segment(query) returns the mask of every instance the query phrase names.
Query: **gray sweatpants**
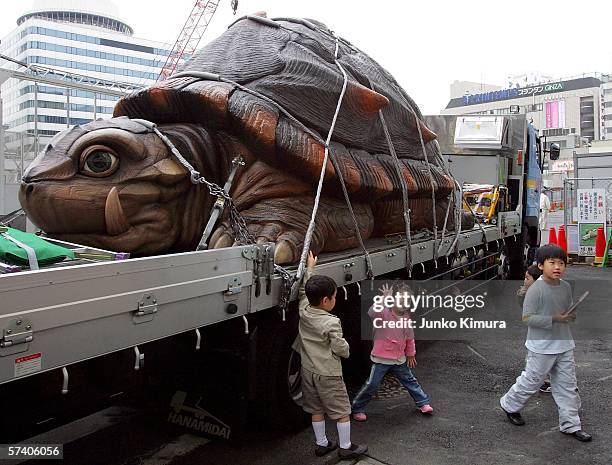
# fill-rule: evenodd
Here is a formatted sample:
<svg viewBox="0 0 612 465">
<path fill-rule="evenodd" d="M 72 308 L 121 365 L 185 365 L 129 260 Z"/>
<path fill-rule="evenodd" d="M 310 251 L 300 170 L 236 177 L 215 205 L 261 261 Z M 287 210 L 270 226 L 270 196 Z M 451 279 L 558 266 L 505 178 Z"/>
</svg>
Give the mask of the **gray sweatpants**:
<svg viewBox="0 0 612 465">
<path fill-rule="evenodd" d="M 581 425 L 578 412 L 582 403 L 578 393 L 573 350 L 559 354 L 540 354 L 528 351 L 526 367 L 515 383 L 500 400 L 500 404 L 505 411 L 512 413 L 521 411 L 527 403 L 531 396 L 537 392 L 546 376 L 550 373 L 552 389 L 552 395 L 557 405 L 559 414 L 559 425 L 561 432 L 572 433 L 581 429 Z"/>
</svg>

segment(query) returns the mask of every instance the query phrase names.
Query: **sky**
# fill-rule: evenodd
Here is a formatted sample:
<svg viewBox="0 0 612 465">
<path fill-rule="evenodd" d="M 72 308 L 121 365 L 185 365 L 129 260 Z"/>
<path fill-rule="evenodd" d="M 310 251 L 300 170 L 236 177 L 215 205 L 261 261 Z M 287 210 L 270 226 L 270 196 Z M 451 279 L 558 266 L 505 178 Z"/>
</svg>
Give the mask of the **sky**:
<svg viewBox="0 0 612 465">
<path fill-rule="evenodd" d="M 448 103 L 451 84 L 455 79 L 507 86 L 507 76 L 525 73 L 538 73 L 560 78 L 595 72 L 612 72 L 612 41 L 609 33 L 612 22 L 612 3 L 608 0 L 584 0 L 578 1 L 556 0 L 455 0 L 451 1 L 433 0 L 420 1 L 398 0 L 239 0 L 238 13 L 233 17 L 229 0 L 219 0 L 218 9 L 200 45 L 220 35 L 236 17 L 264 10 L 271 17 L 291 16 L 317 19 L 367 53 L 390 72 L 426 114 L 437 114 Z M 114 2 L 123 21 L 133 27 L 136 36 L 173 44 L 196 0 L 119 0 Z M 0 38 L 16 27 L 16 18 L 31 7 L 32 0 L 0 0 Z"/>
</svg>

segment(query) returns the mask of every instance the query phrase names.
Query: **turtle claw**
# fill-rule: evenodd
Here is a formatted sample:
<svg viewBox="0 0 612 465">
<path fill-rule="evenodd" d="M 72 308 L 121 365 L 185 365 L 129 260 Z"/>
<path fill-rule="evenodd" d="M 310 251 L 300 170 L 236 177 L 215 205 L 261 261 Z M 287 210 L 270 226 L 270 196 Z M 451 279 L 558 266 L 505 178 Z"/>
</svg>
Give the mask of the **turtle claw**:
<svg viewBox="0 0 612 465">
<path fill-rule="evenodd" d="M 223 234 L 227 232 L 227 229 L 222 225 L 218 227 L 214 230 L 214 231 L 210 237 L 208 242 L 209 246 L 209 248 L 214 248 L 214 246 L 219 239 Z"/>
<path fill-rule="evenodd" d="M 288 241 L 282 240 L 276 244 L 274 256 L 274 263 L 281 265 L 294 263 L 298 259 L 294 255 L 294 250 L 291 244 Z"/>
<path fill-rule="evenodd" d="M 234 242 L 232 238 L 228 233 L 224 232 L 213 244 L 212 240 L 211 242 L 213 245 L 213 249 L 225 248 L 228 247 L 232 246 L 233 242 Z"/>
</svg>

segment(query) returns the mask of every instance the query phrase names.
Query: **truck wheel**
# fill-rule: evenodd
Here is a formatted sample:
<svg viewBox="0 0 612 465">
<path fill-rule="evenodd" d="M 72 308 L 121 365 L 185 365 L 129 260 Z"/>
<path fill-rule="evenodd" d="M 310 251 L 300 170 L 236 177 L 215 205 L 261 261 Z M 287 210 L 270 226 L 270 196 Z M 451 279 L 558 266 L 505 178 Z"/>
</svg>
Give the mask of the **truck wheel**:
<svg viewBox="0 0 612 465">
<path fill-rule="evenodd" d="M 508 238 L 506 241 L 507 247 L 507 253 L 510 264 L 509 279 L 522 280 L 524 276 L 525 268 L 524 246 L 530 242 L 530 237 L 528 228 L 525 225 L 521 235 L 517 235 L 512 238 Z"/>
<path fill-rule="evenodd" d="M 302 409 L 301 368 L 300 355 L 291 348 L 298 331 L 298 316 L 297 311 L 287 311 L 285 323 L 279 316 L 266 323 L 259 334 L 257 356 L 257 376 L 259 409 L 264 419 L 272 428 L 282 430 L 295 430 L 304 427 L 308 422 L 309 417 Z"/>
</svg>

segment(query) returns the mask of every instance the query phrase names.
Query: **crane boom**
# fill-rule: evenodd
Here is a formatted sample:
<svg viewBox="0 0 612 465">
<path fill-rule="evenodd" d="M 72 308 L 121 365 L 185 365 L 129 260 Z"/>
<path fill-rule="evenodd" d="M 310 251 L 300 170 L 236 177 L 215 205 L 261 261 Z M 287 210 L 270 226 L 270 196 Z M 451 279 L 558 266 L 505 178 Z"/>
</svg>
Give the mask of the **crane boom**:
<svg viewBox="0 0 612 465">
<path fill-rule="evenodd" d="M 209 24 L 217 9 L 220 0 L 197 0 L 180 33 L 158 77 L 157 81 L 161 81 L 166 79 L 175 72 L 180 62 L 194 53 Z"/>
</svg>

